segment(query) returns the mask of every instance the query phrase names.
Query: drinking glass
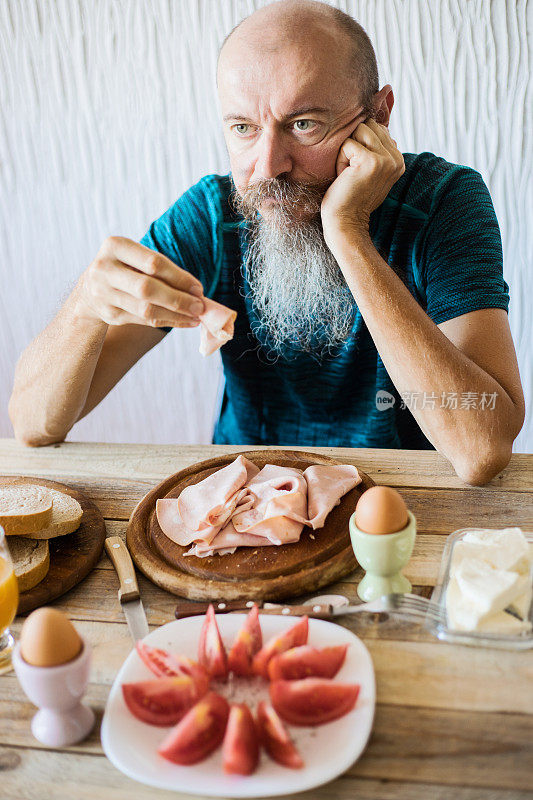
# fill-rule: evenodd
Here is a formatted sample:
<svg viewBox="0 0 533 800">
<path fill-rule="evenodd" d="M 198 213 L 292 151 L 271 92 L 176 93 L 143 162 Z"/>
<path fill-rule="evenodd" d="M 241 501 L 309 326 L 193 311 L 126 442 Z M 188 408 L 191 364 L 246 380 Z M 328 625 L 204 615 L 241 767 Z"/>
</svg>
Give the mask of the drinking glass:
<svg viewBox="0 0 533 800">
<path fill-rule="evenodd" d="M 14 639 L 9 629 L 15 617 L 19 598 L 18 585 L 13 564 L 7 543 L 7 538 L 1 525 L 0 527 L 0 674 L 11 669 L 11 656 L 14 643 Z"/>
</svg>

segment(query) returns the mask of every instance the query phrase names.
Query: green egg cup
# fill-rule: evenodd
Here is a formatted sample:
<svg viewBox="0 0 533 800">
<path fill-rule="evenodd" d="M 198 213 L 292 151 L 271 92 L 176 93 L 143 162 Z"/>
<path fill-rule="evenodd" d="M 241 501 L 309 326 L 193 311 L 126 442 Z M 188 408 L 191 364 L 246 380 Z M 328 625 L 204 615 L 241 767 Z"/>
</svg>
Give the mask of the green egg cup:
<svg viewBox="0 0 533 800">
<path fill-rule="evenodd" d="M 355 524 L 355 511 L 351 516 L 349 522 L 349 529 L 353 550 L 358 562 L 366 572 L 357 589 L 358 596 L 364 601 L 371 601 L 384 595 L 410 592 L 412 588 L 411 583 L 400 571 L 408 562 L 412 553 L 416 536 L 416 520 L 413 514 L 408 510 L 409 521 L 405 528 L 395 533 L 376 535 L 361 531 Z"/>
</svg>

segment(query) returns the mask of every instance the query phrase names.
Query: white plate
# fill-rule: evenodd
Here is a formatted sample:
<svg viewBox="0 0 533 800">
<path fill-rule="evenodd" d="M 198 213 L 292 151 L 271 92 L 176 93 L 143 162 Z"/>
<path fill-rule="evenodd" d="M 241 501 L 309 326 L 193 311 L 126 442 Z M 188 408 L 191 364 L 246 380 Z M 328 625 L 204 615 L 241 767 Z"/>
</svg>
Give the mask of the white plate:
<svg viewBox="0 0 533 800">
<path fill-rule="evenodd" d="M 190 766 L 175 765 L 157 754 L 158 747 L 170 729 L 148 725 L 136 719 L 126 707 L 121 689 L 122 683 L 155 678 L 134 650 L 129 654 L 116 677 L 108 697 L 101 730 L 101 738 L 104 751 L 112 763 L 127 776 L 154 787 L 189 793 L 231 798 L 275 796 L 307 790 L 325 783 L 345 772 L 363 752 L 371 731 L 375 706 L 375 676 L 370 654 L 360 639 L 347 629 L 327 621 L 310 619 L 308 644 L 320 647 L 349 643 L 346 660 L 334 681 L 359 683 L 361 687 L 355 708 L 341 719 L 316 727 L 287 727 L 305 763 L 304 769 L 294 770 L 278 765 L 263 750 L 257 771 L 251 776 L 226 775 L 222 767 L 222 752 L 220 747 L 206 760 Z M 147 635 L 144 640 L 147 644 L 183 654 L 196 660 L 199 635 L 204 616 L 170 622 Z M 268 698 L 268 683 L 258 678 L 250 680 L 232 679 L 226 684 L 218 683 L 212 687 L 231 701 L 248 702 L 254 715 L 259 700 Z M 229 649 L 245 618 L 244 614 L 217 615 L 217 622 L 225 645 Z M 260 618 L 264 641 L 288 628 L 298 620 L 294 617 L 264 615 Z"/>
</svg>

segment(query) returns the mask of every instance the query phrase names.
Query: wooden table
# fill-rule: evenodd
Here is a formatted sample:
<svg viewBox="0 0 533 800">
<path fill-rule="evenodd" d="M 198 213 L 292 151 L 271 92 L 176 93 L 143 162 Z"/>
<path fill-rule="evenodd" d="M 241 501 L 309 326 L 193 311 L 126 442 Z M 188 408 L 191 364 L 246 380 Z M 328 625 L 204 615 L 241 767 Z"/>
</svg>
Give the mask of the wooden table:
<svg viewBox="0 0 533 800">
<path fill-rule="evenodd" d="M 362 758 L 338 780 L 298 797 L 345 800 L 512 800 L 533 798 L 533 652 L 520 653 L 457 646 L 438 642 L 416 625 L 357 617 L 344 622 L 366 643 L 375 664 L 378 702 L 372 736 Z M 99 727 L 110 685 L 133 644 L 117 599 L 117 577 L 105 552 L 93 573 L 54 604 L 68 614 L 93 647 L 92 679 L 86 698 L 97 714 L 98 724 L 87 742 L 55 751 L 39 744 L 30 733 L 30 720 L 35 710 L 21 691 L 13 672 L 0 677 L 0 800 L 126 800 L 177 796 L 168 792 L 146 787 L 123 776 L 104 756 L 100 742 Z M 460 527 L 517 525 L 533 530 L 533 455 L 514 455 L 507 469 L 485 487 L 468 487 L 457 478 L 448 462 L 435 452 L 367 449 L 316 448 L 317 452 L 326 453 L 363 469 L 377 482 L 398 487 L 419 522 L 415 551 L 406 571 L 417 592 L 428 597 L 435 583 L 446 534 Z M 125 535 L 128 517 L 139 499 L 163 478 L 192 463 L 226 452 L 241 452 L 252 447 L 99 444 L 70 442 L 29 449 L 8 438 L 0 441 L 0 473 L 49 477 L 84 491 L 99 506 L 106 519 L 108 534 Z M 150 628 L 172 621 L 176 599 L 140 576 L 139 582 Z M 358 570 L 341 583 L 330 588 L 353 598 L 362 573 Z M 13 628 L 17 638 L 23 619 L 16 618 Z"/>
</svg>

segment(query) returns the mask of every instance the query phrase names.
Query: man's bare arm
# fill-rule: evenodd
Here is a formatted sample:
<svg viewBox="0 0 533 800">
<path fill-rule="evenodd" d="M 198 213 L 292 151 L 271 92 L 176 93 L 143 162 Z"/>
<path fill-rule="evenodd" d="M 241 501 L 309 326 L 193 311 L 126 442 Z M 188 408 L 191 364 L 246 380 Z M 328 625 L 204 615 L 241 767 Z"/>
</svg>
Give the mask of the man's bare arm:
<svg viewBox="0 0 533 800">
<path fill-rule="evenodd" d="M 140 357 L 164 337 L 161 326 L 190 327 L 198 325 L 197 313 L 201 313 L 203 305 L 194 313 L 192 304 L 202 296 L 201 282 L 166 258 L 133 241 L 119 237 L 110 237 L 102 246 L 96 258 L 85 272 L 57 315 L 23 352 L 16 366 L 14 385 L 8 408 L 16 438 L 28 446 L 39 446 L 63 440 L 76 421 L 95 407 Z M 197 295 L 189 294 L 194 289 Z"/>
<path fill-rule="evenodd" d="M 48 326 L 34 339 L 22 353 L 16 365 L 13 390 L 8 406 L 8 410 L 17 440 L 28 446 L 39 446 L 62 440 L 75 422 L 85 402 L 106 334 L 108 326 L 102 321 L 91 321 L 78 317 L 75 298 L 71 295 Z"/>
<path fill-rule="evenodd" d="M 422 430 L 435 447 L 449 459 L 458 474 L 466 482 L 476 485 L 488 483 L 509 462 L 513 442 L 522 427 L 524 416 L 524 402 L 517 362 L 506 313 L 503 309 L 480 309 L 437 326 L 420 306 L 400 279 L 381 257 L 367 232 L 351 233 L 337 240 L 335 255 L 386 368 L 399 393 L 435 394 L 438 399 L 435 405 L 410 409 Z M 448 407 L 440 405 L 441 393 L 461 393 L 472 392 L 477 396 L 497 394 L 494 408 Z"/>
<path fill-rule="evenodd" d="M 479 397 L 497 395 L 494 408 L 458 404 L 457 409 L 438 402 L 410 408 L 421 429 L 436 448 L 448 458 L 459 476 L 469 484 L 485 484 L 507 465 L 511 456 L 513 442 L 522 427 L 524 416 L 524 402 L 517 362 L 506 313 L 503 309 L 479 309 L 437 326 L 378 252 L 369 234 L 370 215 L 386 198 L 391 188 L 405 172 L 404 158 L 386 127 L 370 117 L 343 142 L 336 163 L 337 176 L 322 199 L 321 214 L 325 241 L 335 257 L 351 291 L 386 369 L 399 393 L 435 396 L 438 400 L 449 392 Z M 388 120 L 389 112 L 382 105 L 379 112 Z"/>
</svg>

